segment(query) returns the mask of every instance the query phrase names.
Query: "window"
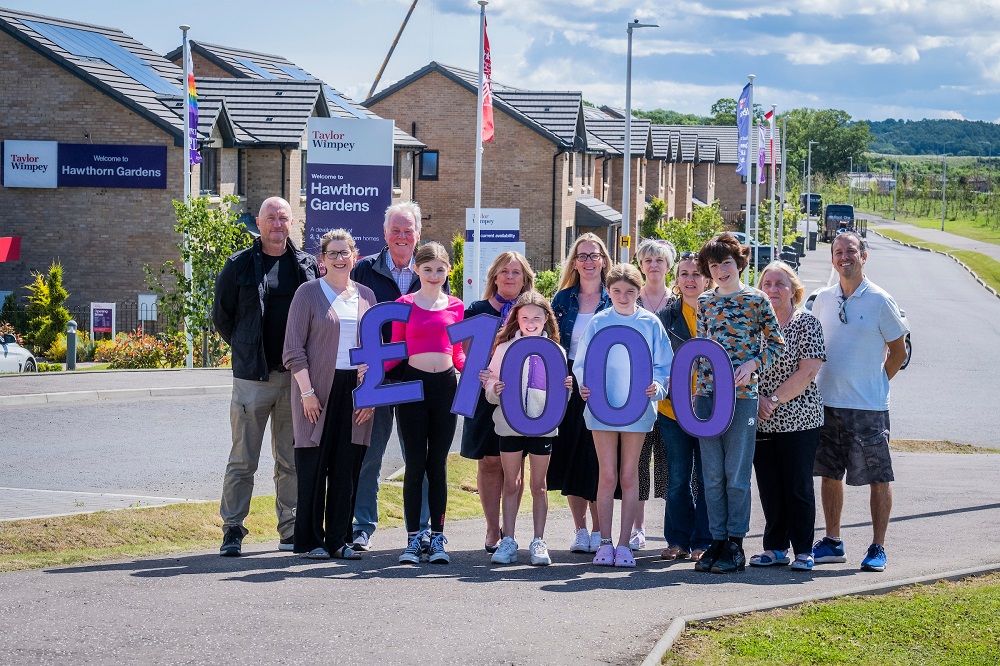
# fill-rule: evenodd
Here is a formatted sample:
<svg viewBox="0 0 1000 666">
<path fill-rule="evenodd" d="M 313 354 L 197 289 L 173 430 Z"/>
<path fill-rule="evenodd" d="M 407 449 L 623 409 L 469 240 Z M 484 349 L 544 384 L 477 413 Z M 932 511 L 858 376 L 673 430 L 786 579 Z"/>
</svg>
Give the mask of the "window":
<svg viewBox="0 0 1000 666">
<path fill-rule="evenodd" d="M 600 196 L 599 198 L 603 200 L 604 198 L 609 179 L 609 168 L 610 170 L 609 162 L 606 157 L 602 162 L 601 187 Z"/>
<path fill-rule="evenodd" d="M 237 171 L 235 193 L 238 196 L 243 196 L 246 194 L 245 179 L 246 155 L 246 151 L 243 149 L 237 149 Z"/>
<path fill-rule="evenodd" d="M 433 150 L 431 151 L 425 151 L 420 154 L 420 159 L 419 178 L 422 180 L 438 180 L 439 168 L 439 151 Z"/>
<path fill-rule="evenodd" d="M 200 167 L 200 194 L 205 195 L 219 195 L 219 180 L 220 148 L 203 148 L 201 151 L 202 161 Z"/>
<path fill-rule="evenodd" d="M 301 182 L 301 196 L 306 196 L 308 183 L 308 169 L 307 150 L 301 150 L 301 177 L 300 175 Z"/>
<path fill-rule="evenodd" d="M 403 167 L 404 157 L 404 153 L 401 151 L 396 151 L 394 154 L 392 178 L 392 187 L 395 189 L 401 189 L 401 175 Z"/>
<path fill-rule="evenodd" d="M 574 164 L 576 157 L 576 153 L 569 153 L 567 156 L 567 166 L 568 180 L 567 184 L 570 189 L 573 185 L 574 173 Z"/>
</svg>

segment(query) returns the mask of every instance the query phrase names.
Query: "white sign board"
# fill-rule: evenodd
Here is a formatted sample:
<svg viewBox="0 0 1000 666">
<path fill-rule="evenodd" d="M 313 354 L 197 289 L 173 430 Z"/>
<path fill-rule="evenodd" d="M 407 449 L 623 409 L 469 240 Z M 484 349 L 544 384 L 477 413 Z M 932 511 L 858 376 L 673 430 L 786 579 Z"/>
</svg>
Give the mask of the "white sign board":
<svg viewBox="0 0 1000 666">
<path fill-rule="evenodd" d="M 3 181 L 4 187 L 37 188 L 56 188 L 58 183 L 58 143 L 54 141 L 35 141 L 5 140 L 3 144 L 4 162 Z"/>
<path fill-rule="evenodd" d="M 138 321 L 157 321 L 157 296 L 154 294 L 138 294 Z"/>
<path fill-rule="evenodd" d="M 480 299 L 484 290 L 487 273 L 494 260 L 503 252 L 515 251 L 525 255 L 525 243 L 520 241 L 520 209 L 480 209 L 480 257 L 478 278 L 474 279 L 473 272 L 473 265 L 475 229 L 475 208 L 466 208 L 466 237 L 464 249 L 463 301 L 468 306 L 474 301 Z"/>
</svg>

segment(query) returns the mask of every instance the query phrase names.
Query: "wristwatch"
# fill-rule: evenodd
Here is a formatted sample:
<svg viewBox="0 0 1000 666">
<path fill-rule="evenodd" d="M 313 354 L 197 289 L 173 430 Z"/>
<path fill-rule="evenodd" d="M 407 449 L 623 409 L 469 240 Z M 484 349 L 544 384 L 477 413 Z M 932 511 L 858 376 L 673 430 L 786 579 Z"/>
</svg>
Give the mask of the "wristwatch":
<svg viewBox="0 0 1000 666">
<path fill-rule="evenodd" d="M 776 406 L 780 405 L 781 403 L 777 396 L 773 393 L 769 398 L 772 403 Z"/>
</svg>

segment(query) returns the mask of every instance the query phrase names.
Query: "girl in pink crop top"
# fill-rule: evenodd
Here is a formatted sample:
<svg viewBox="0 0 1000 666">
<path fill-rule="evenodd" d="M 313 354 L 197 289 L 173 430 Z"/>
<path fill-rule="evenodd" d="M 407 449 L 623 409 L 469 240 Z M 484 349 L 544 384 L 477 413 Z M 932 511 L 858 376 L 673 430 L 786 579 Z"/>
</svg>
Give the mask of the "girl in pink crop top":
<svg viewBox="0 0 1000 666">
<path fill-rule="evenodd" d="M 446 327 L 463 319 L 465 307 L 462 301 L 452 296 L 448 296 L 448 305 L 442 310 L 425 310 L 414 302 L 415 292 L 401 297 L 396 301 L 413 306 L 408 323 L 393 321 L 391 342 L 405 341 L 409 355 L 431 352 L 451 354 L 454 366 L 459 371 L 464 370 L 465 354 L 461 344 L 451 345 Z M 389 361 L 386 368 L 396 366 L 400 361 Z"/>
</svg>

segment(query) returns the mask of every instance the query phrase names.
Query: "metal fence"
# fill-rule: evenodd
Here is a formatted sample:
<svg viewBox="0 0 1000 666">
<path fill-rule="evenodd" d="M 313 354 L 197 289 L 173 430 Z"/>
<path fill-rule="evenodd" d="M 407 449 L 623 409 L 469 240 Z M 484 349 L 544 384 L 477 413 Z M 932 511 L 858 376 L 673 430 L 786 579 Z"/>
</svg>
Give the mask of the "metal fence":
<svg viewBox="0 0 1000 666">
<path fill-rule="evenodd" d="M 115 312 L 115 332 L 130 332 L 141 327 L 145 333 L 153 335 L 167 331 L 167 324 L 166 317 L 154 307 L 150 307 L 134 302 L 116 303 Z M 68 308 L 72 319 L 76 321 L 79 330 L 89 332 L 91 324 L 91 314 L 89 305 Z"/>
</svg>

